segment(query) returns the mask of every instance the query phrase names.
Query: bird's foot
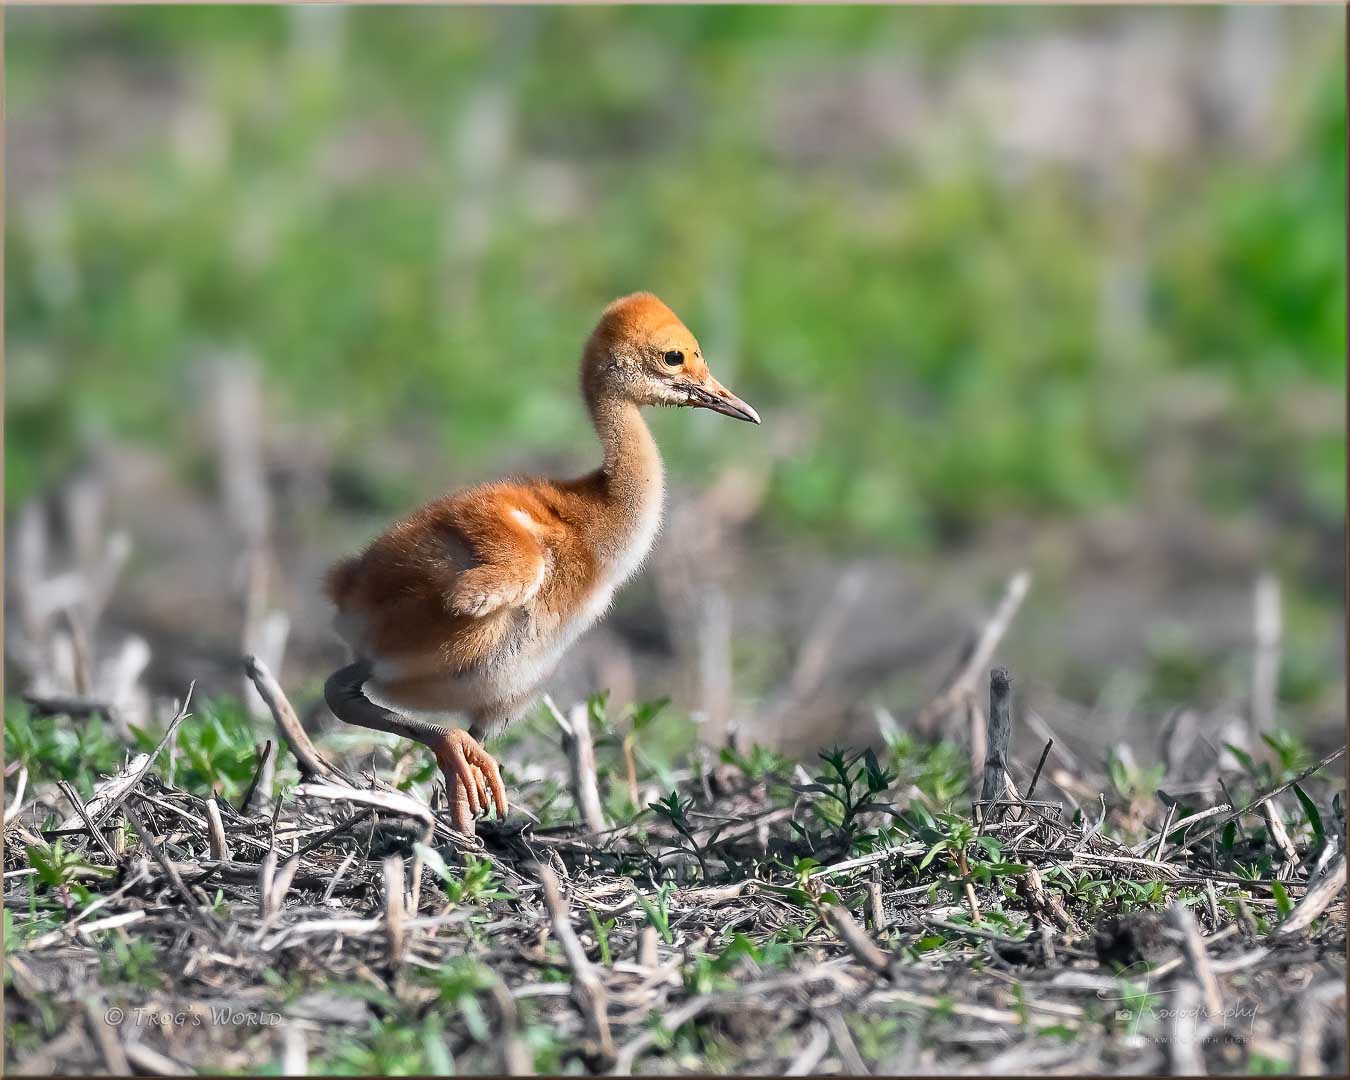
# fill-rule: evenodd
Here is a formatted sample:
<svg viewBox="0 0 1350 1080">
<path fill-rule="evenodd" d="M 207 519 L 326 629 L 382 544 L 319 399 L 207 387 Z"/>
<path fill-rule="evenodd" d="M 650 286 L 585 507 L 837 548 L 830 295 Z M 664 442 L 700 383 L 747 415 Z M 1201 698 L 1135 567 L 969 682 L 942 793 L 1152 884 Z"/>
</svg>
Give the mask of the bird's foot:
<svg viewBox="0 0 1350 1080">
<path fill-rule="evenodd" d="M 433 749 L 446 781 L 448 799 L 455 828 L 466 835 L 475 835 L 474 818 L 495 804 L 498 820 L 505 820 L 508 807 L 505 789 L 497 763 L 467 731 L 453 730 Z"/>
</svg>

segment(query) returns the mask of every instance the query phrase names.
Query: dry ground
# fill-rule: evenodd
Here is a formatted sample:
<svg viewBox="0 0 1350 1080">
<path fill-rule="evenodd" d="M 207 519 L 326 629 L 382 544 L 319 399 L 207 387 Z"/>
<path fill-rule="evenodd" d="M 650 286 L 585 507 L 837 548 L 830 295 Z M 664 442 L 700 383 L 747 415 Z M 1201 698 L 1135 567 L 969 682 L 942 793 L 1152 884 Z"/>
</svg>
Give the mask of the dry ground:
<svg viewBox="0 0 1350 1080">
<path fill-rule="evenodd" d="M 583 707 L 539 726 L 503 755 L 523 804 L 469 840 L 419 797 L 318 758 L 317 771 L 266 806 L 259 791 L 230 800 L 167 783 L 163 748 L 138 756 L 85 800 L 71 788 L 28 788 L 5 817 L 6 1066 L 14 1074 L 127 1072 L 774 1072 L 1345 1071 L 1345 918 L 1341 751 L 1317 764 L 1289 749 L 1279 761 L 1249 761 L 1177 796 L 1170 812 L 1141 776 L 1073 774 L 1054 748 L 1018 787 L 1051 784 L 1078 797 L 971 805 L 968 767 L 949 745 L 892 733 L 882 754 L 826 755 L 805 767 L 764 751 L 693 756 L 678 770 L 649 769 L 641 752 L 645 717 L 617 724 Z M 672 793 L 639 811 L 636 805 L 668 781 Z M 586 770 L 593 729 L 603 765 Z"/>
</svg>

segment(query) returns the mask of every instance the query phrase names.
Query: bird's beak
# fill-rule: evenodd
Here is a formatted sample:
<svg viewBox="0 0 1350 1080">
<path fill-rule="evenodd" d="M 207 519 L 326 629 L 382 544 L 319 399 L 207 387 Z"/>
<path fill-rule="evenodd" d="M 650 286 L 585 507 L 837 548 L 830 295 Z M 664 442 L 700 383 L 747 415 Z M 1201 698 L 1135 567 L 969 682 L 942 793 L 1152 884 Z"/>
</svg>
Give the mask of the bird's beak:
<svg viewBox="0 0 1350 1080">
<path fill-rule="evenodd" d="M 731 417 L 756 424 L 761 424 L 759 415 L 752 407 L 723 386 L 709 374 L 703 384 L 691 384 L 687 387 L 689 395 L 686 404 L 692 407 L 706 408 Z"/>
</svg>

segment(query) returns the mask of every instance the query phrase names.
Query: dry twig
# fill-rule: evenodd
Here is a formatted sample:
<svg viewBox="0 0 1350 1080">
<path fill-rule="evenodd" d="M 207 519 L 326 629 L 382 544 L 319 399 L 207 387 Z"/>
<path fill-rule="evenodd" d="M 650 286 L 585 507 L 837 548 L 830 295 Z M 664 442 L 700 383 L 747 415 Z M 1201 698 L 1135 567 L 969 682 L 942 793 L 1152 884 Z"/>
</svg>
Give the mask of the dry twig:
<svg viewBox="0 0 1350 1080">
<path fill-rule="evenodd" d="M 959 670 L 946 689 L 921 710 L 916 720 L 916 726 L 922 731 L 931 732 L 941 718 L 955 710 L 964 702 L 974 698 L 976 686 L 981 672 L 985 669 L 1021 605 L 1029 589 L 1031 580 L 1030 573 L 1024 570 L 1017 573 L 1009 581 L 998 607 L 981 628 Z"/>
<path fill-rule="evenodd" d="M 303 728 L 287 697 L 263 661 L 251 654 L 244 659 L 245 670 L 272 715 L 277 730 L 294 755 L 304 779 L 318 778 L 333 784 L 352 786 L 352 781 L 319 754 Z"/>
<path fill-rule="evenodd" d="M 1346 857 L 1343 851 L 1336 856 L 1321 878 L 1310 885 L 1304 896 L 1275 931 L 1275 938 L 1287 937 L 1307 929 L 1312 923 L 1346 887 Z"/>
<path fill-rule="evenodd" d="M 561 893 L 557 877 L 551 868 L 539 862 L 534 868 L 542 887 L 554 935 L 563 949 L 564 954 L 576 980 L 575 998 L 586 1019 L 601 1056 L 613 1060 L 615 1053 L 607 1013 L 607 994 L 604 984 L 589 961 L 571 925 L 570 914 Z"/>
<path fill-rule="evenodd" d="M 1210 966 L 1205 940 L 1200 933 L 1190 909 L 1181 903 L 1173 903 L 1168 910 L 1167 917 L 1169 925 L 1180 934 L 1183 953 L 1192 975 L 1202 992 L 1206 1014 L 1210 1017 L 1223 1017 L 1223 1003 L 1219 985 Z"/>
<path fill-rule="evenodd" d="M 877 974 L 886 975 L 890 968 L 890 958 L 886 952 L 877 946 L 853 918 L 848 910 L 837 904 L 821 903 L 820 908 L 823 919 L 843 942 L 858 961 Z"/>
<path fill-rule="evenodd" d="M 1180 843 L 1178 850 L 1186 850 L 1218 832 L 1230 821 L 1235 821 L 1244 815 L 1258 808 L 1266 802 L 1316 773 L 1345 754 L 1347 747 L 1343 745 L 1297 775 L 1257 798 L 1240 810 L 1227 814 L 1212 826 Z"/>
<path fill-rule="evenodd" d="M 563 748 L 568 760 L 573 794 L 582 819 L 593 833 L 603 833 L 608 827 L 601 805 L 597 784 L 594 752 L 586 706 L 581 704 L 573 710 L 570 719 L 563 716 L 549 695 L 544 694 L 543 703 L 563 733 Z"/>
</svg>

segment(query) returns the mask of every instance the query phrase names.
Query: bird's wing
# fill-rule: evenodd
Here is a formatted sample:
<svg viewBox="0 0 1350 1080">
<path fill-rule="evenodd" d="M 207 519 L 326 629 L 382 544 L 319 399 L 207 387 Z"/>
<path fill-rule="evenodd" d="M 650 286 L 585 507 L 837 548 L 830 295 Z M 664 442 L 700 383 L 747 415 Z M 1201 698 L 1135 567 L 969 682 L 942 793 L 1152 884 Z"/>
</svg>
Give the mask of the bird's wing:
<svg viewBox="0 0 1350 1080">
<path fill-rule="evenodd" d="M 470 617 L 482 618 L 504 608 L 524 607 L 534 599 L 547 579 L 552 560 L 537 523 L 528 512 L 504 498 L 490 499 L 485 494 L 483 502 L 460 514 L 457 522 L 476 558 L 476 564 L 464 570 L 457 576 L 449 598 L 450 611 Z"/>
<path fill-rule="evenodd" d="M 534 599 L 546 579 L 548 563 L 542 552 L 521 551 L 517 556 L 507 560 L 482 564 L 462 572 L 457 578 L 450 597 L 450 607 L 453 612 L 475 618 L 481 618 L 503 608 L 524 606 Z"/>
</svg>

